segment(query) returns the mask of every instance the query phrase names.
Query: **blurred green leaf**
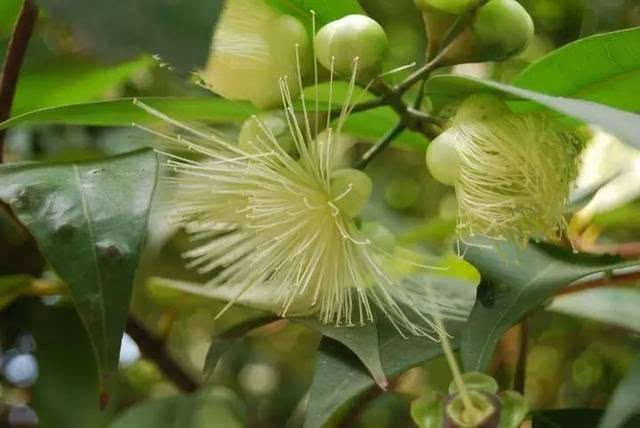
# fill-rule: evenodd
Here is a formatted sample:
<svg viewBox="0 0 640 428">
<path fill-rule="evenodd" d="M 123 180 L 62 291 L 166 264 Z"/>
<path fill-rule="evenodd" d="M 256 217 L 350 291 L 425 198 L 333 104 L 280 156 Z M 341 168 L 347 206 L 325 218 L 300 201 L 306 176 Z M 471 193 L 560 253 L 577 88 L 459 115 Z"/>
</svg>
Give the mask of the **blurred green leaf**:
<svg viewBox="0 0 640 428">
<path fill-rule="evenodd" d="M 4 184 L 0 191 L 0 199 L 11 206 L 17 216 L 35 237 L 41 250 L 51 265 L 68 285 L 78 311 L 89 333 L 103 382 L 117 366 L 121 340 L 128 312 L 133 281 L 145 235 L 151 199 L 156 184 L 157 158 L 153 151 L 147 149 L 95 162 L 59 164 L 19 163 L 0 166 L 0 180 Z"/>
<path fill-rule="evenodd" d="M 640 332 L 640 289 L 616 287 L 603 287 L 557 297 L 547 309 L 553 311 L 586 318 L 612 324 Z"/>
<path fill-rule="evenodd" d="M 241 428 L 247 426 L 243 418 L 246 413 L 243 404 L 233 392 L 223 387 L 216 387 L 190 395 L 183 395 L 147 401 L 133 407 L 124 412 L 116 421 L 109 425 L 110 428 L 172 428 L 176 427 L 185 428 Z"/>
<path fill-rule="evenodd" d="M 31 312 L 31 329 L 37 345 L 36 355 L 39 369 L 39 377 L 33 389 L 33 406 L 39 416 L 40 422 L 39 426 L 43 428 L 55 428 L 59 427 L 72 428 L 103 427 L 106 416 L 100 409 L 99 381 L 96 363 L 89 338 L 75 310 L 70 307 L 48 307 L 39 304 L 33 306 Z"/>
<path fill-rule="evenodd" d="M 182 71 L 189 72 L 203 65 L 207 59 L 213 30 L 222 6 L 222 0 L 135 0 L 112 2 L 88 2 L 80 0 L 37 0 L 38 4 L 57 22 L 68 24 L 86 49 L 104 59 L 119 60 L 139 55 L 140 53 L 157 54 L 166 62 Z"/>
<path fill-rule="evenodd" d="M 625 377 L 615 390 L 611 398 L 603 418 L 598 428 L 618 428 L 623 426 L 631 428 L 637 426 L 640 422 L 640 418 L 634 418 L 636 423 L 625 423 L 634 415 L 640 414 L 640 378 L 640 354 L 635 360 Z"/>
<path fill-rule="evenodd" d="M 31 283 L 31 277 L 27 275 L 9 275 L 5 276 L 0 276 L 0 310 L 11 303 L 30 287 Z"/>
<path fill-rule="evenodd" d="M 323 338 L 318 354 L 313 382 L 310 391 L 310 396 L 304 428 L 320 428 L 336 418 L 347 408 L 348 404 L 375 385 L 373 380 L 355 354 L 342 345 L 332 339 Z M 412 367 L 441 355 L 442 351 L 440 344 L 426 338 L 414 337 L 403 338 L 395 328 L 384 318 L 377 323 L 381 363 L 386 377 L 392 377 L 403 372 Z M 460 324 L 453 324 L 447 327 L 450 334 L 457 335 L 460 331 Z"/>
<path fill-rule="evenodd" d="M 132 122 L 144 124 L 158 122 L 158 119 L 133 104 L 134 97 L 114 100 L 65 105 L 37 110 L 13 117 L 0 124 L 0 129 L 11 127 L 23 124 L 57 124 L 91 126 L 129 126 Z M 151 97 L 149 98 L 139 98 L 138 100 L 178 120 L 195 120 L 210 123 L 232 122 L 240 123 L 253 114 L 258 113 L 256 109 L 247 103 L 229 101 L 221 98 L 211 97 Z"/>
<path fill-rule="evenodd" d="M 527 248 L 522 248 L 513 243 L 482 238 L 477 238 L 464 247 L 465 259 L 474 265 L 481 274 L 483 280 L 478 290 L 478 296 L 461 338 L 461 357 L 466 371 L 485 371 L 490 365 L 495 346 L 506 331 L 521 320 L 526 314 L 540 305 L 556 291 L 576 280 L 588 275 L 623 267 L 638 265 L 638 262 L 629 262 L 613 256 L 595 256 L 583 254 L 575 254 L 571 251 L 549 245 L 530 243 Z"/>
<path fill-rule="evenodd" d="M 637 89 L 640 85 L 640 27 L 628 30 L 601 34 L 578 40 L 553 51 L 524 70 L 512 82 L 514 86 L 551 95 L 589 100 L 628 111 L 640 111 L 640 99 L 637 95 Z"/>
<path fill-rule="evenodd" d="M 283 12 L 296 17 L 306 23 L 309 28 L 311 28 L 312 15 L 311 11 L 315 11 L 316 21 L 316 25 L 318 29 L 327 23 L 350 14 L 362 14 L 363 12 L 356 0 L 265 0 L 270 6 Z"/>
<path fill-rule="evenodd" d="M 624 142 L 636 147 L 640 147 L 640 115 L 633 113 L 615 109 L 605 105 L 594 102 L 547 95 L 488 80 L 483 80 L 474 78 L 450 75 L 441 75 L 430 79 L 427 83 L 427 93 L 442 99 L 453 101 L 474 93 L 485 92 L 510 95 L 516 98 L 530 100 L 547 107 L 590 124 L 598 125 L 618 137 Z"/>
<path fill-rule="evenodd" d="M 65 57 L 43 65 L 37 69 L 22 74 L 19 80 L 12 109 L 12 115 L 17 115 L 34 110 L 49 107 L 93 101 L 107 96 L 109 91 L 112 91 L 134 75 L 148 68 L 154 62 L 148 57 L 143 57 L 136 60 L 110 66 L 77 61 L 70 57 Z"/>
<path fill-rule="evenodd" d="M 21 2 L 18 0 L 3 0 L 0 4 L 0 38 L 4 37 L 8 37 L 11 33 L 20 8 Z M 4 56 L 2 51 L 0 51 L 0 56 Z"/>
</svg>

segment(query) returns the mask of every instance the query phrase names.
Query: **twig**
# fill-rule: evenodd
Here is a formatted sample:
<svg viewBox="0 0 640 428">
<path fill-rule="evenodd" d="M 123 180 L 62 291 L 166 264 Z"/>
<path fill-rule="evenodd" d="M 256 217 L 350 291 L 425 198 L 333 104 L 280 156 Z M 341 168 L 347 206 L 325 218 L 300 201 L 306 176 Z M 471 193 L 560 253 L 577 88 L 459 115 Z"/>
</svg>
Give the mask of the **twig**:
<svg viewBox="0 0 640 428">
<path fill-rule="evenodd" d="M 566 287 L 558 291 L 555 295 L 555 297 L 571 294 L 591 289 L 607 286 L 612 286 L 625 284 L 640 281 L 640 272 L 630 272 L 619 275 L 614 275 L 604 278 L 600 278 Z"/>
<path fill-rule="evenodd" d="M 385 149 L 406 127 L 402 120 L 396 126 L 391 129 L 377 142 L 371 147 L 365 153 L 360 160 L 356 165 L 356 168 L 361 170 L 364 169 L 371 160 L 374 157 Z"/>
<path fill-rule="evenodd" d="M 521 321 L 519 335 L 520 337 L 519 350 L 517 362 L 515 369 L 514 382 L 514 390 L 524 394 L 526 377 L 526 369 L 529 344 L 529 331 L 527 318 L 526 318 Z"/>
<path fill-rule="evenodd" d="M 38 9 L 33 2 L 33 0 L 25 0 L 20 11 L 8 48 L 0 78 L 0 123 L 9 118 L 10 113 L 14 97 L 19 74 L 27 47 L 38 15 Z M 4 141 L 6 130 L 0 130 L 0 163 L 3 163 Z"/>
<path fill-rule="evenodd" d="M 142 354 L 154 362 L 163 373 L 169 379 L 179 388 L 185 392 L 195 392 L 199 387 L 199 383 L 195 380 L 187 373 L 183 369 L 167 352 L 164 341 L 146 329 L 141 322 L 131 315 L 130 315 L 127 322 L 126 331 L 133 339 L 140 348 Z"/>
</svg>

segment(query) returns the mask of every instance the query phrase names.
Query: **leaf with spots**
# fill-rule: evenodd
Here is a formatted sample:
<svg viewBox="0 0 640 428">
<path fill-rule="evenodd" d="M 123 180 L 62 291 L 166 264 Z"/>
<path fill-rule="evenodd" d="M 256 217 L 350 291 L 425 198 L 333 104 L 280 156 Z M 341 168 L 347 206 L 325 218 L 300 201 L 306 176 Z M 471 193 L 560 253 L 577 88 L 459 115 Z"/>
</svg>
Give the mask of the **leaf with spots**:
<svg viewBox="0 0 640 428">
<path fill-rule="evenodd" d="M 117 366 L 121 340 L 128 312 L 133 281 L 144 240 L 151 201 L 157 178 L 157 160 L 154 152 L 148 149 L 94 162 L 49 164 L 33 163 L 10 164 L 0 167 L 0 199 L 11 206 L 18 218 L 34 235 L 41 251 L 53 268 L 68 285 L 80 317 L 87 328 L 96 357 L 103 385 L 109 375 Z"/>
</svg>

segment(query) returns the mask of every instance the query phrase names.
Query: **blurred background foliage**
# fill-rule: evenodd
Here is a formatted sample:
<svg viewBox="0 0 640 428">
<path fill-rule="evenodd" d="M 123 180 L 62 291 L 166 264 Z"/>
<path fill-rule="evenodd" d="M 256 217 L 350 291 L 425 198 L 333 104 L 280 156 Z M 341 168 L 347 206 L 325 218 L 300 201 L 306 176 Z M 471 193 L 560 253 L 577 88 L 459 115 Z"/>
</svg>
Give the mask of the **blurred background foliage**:
<svg viewBox="0 0 640 428">
<path fill-rule="evenodd" d="M 232 427 L 302 427 L 320 335 L 302 325 L 285 321 L 268 324 L 233 344 L 208 377 L 202 371 L 212 337 L 255 313 L 236 307 L 218 322 L 213 319 L 221 304 L 185 293 L 154 288 L 150 277 L 166 277 L 201 283 L 203 277 L 184 268 L 180 254 L 191 245 L 183 232 L 167 228 L 162 219 L 152 217 L 147 248 L 136 281 L 132 310 L 153 333 L 165 343 L 169 353 L 195 383 L 202 384 L 197 393 L 184 395 L 155 362 L 141 355 L 139 346 L 128 336 L 124 336 L 119 369 L 107 408 L 101 412 L 98 380 L 88 338 L 68 298 L 57 296 L 12 300 L 11 296 L 0 297 L 0 333 L 1 355 L 0 412 L 1 426 L 33 426 L 38 418 L 42 427 Z M 100 2 L 39 0 L 42 11 L 25 61 L 12 115 L 59 105 L 146 96 L 209 96 L 189 74 L 206 62 L 212 30 L 222 2 L 207 0 L 141 0 L 122 2 Z M 526 394 L 535 408 L 602 407 L 630 364 L 640 339 L 618 328 L 541 310 L 532 316 L 532 343 Z M 456 210 L 452 192 L 428 176 L 421 155 L 415 155 L 414 148 L 388 151 L 369 165 L 378 196 L 367 210 L 386 219 L 400 244 L 427 252 L 437 264 L 452 259 Z M 521 0 L 536 22 L 536 40 L 524 53 L 503 63 L 459 66 L 453 71 L 508 82 L 530 63 L 557 47 L 589 34 L 640 25 L 640 4 L 635 0 Z M 9 129 L 7 160 L 67 161 L 99 158 L 149 145 L 152 136 L 135 128 L 27 124 Z M 357 411 L 349 426 L 368 428 L 414 426 L 409 415 L 409 401 L 431 390 L 443 390 L 450 381 L 444 361 L 436 359 L 393 379 L 390 391 L 362 403 L 357 401 L 343 411 Z M 363 0 L 360 5 L 386 28 L 392 50 L 387 69 L 424 58 L 424 32 L 421 21 L 394 2 Z M 13 224 L 13 219 L 0 210 L 0 276 L 24 273 L 51 275 L 27 233 Z M 597 214 L 590 229 L 591 236 L 601 244 L 640 241 L 640 201 L 632 195 L 629 202 Z M 21 1 L 3 0 L 0 4 L 0 58 L 4 53 Z M 473 281 L 478 273 L 464 263 L 449 273 Z M 506 383 L 512 374 L 509 364 L 496 366 L 497 376 Z M 238 131 L 237 124 L 218 126 L 218 131 L 233 137 Z M 626 188 L 640 188 L 640 174 L 629 178 Z M 621 169 L 630 169 L 628 156 Z"/>
</svg>

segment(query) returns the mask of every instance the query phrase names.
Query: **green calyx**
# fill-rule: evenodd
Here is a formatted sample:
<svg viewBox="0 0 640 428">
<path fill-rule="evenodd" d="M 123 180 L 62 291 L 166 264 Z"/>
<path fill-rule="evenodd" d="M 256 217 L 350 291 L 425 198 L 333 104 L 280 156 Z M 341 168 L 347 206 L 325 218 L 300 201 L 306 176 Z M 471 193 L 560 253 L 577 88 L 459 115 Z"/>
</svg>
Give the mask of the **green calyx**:
<svg viewBox="0 0 640 428">
<path fill-rule="evenodd" d="M 493 395 L 474 390 L 469 390 L 468 395 L 474 407 L 470 409 L 466 407 L 460 394 L 453 395 L 445 405 L 445 417 L 457 427 L 466 428 L 476 428 L 486 426 L 492 426 L 493 421 L 499 422 L 500 404 L 497 398 Z"/>
<path fill-rule="evenodd" d="M 367 16 L 353 14 L 324 25 L 317 33 L 315 37 L 315 48 L 318 61 L 326 68 L 343 75 L 350 75 L 354 69 L 354 61 L 357 65 L 355 70 L 368 72 L 375 71 L 380 68 L 383 58 L 388 46 L 388 40 L 382 27 L 375 21 Z"/>
<path fill-rule="evenodd" d="M 332 202 L 341 212 L 350 218 L 353 218 L 360 214 L 368 201 L 372 191 L 372 182 L 368 175 L 361 171 L 355 169 L 347 168 L 337 170 L 332 173 L 330 181 L 330 187 Z"/>
<path fill-rule="evenodd" d="M 472 32 L 479 45 L 485 60 L 496 60 L 503 59 L 523 51 L 534 36 L 534 25 L 533 21 L 525 9 L 515 0 L 490 0 L 476 10 L 472 23 Z"/>
</svg>

